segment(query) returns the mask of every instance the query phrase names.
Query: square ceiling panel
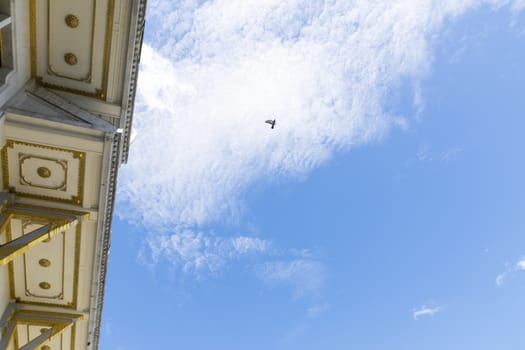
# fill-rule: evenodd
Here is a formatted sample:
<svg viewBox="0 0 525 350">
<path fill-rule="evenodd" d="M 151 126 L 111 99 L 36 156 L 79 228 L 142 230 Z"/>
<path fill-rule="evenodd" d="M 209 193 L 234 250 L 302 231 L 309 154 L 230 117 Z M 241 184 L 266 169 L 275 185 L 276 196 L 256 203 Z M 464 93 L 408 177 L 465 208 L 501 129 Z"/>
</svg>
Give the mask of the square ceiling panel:
<svg viewBox="0 0 525 350">
<path fill-rule="evenodd" d="M 7 140 L 2 152 L 2 165 L 4 188 L 20 196 L 70 203 L 82 206 L 85 166 L 85 153 L 61 148 L 12 140 Z"/>
</svg>

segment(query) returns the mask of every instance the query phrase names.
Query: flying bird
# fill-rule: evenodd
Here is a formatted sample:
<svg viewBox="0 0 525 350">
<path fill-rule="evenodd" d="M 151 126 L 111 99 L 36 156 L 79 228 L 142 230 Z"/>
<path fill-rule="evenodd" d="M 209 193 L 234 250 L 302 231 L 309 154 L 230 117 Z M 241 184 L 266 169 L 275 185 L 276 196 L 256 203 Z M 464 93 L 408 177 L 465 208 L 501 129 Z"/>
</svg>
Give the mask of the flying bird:
<svg viewBox="0 0 525 350">
<path fill-rule="evenodd" d="M 276 119 L 272 119 L 274 120 L 267 120 L 264 122 L 271 125 L 271 129 L 275 129 L 274 128 L 276 124 Z"/>
</svg>

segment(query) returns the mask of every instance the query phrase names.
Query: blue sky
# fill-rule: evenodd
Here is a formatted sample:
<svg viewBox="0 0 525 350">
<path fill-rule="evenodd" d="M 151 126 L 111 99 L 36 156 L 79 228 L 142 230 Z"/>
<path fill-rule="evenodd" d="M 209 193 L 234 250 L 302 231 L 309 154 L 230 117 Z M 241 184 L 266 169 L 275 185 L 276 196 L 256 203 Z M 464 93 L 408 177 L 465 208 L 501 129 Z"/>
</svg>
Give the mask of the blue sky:
<svg viewBox="0 0 525 350">
<path fill-rule="evenodd" d="M 136 135 L 128 164 L 121 169 L 103 319 L 100 349 L 180 348 L 185 349 L 515 349 L 524 344 L 525 274 L 525 172 L 524 149 L 525 5 L 523 1 L 374 1 L 265 1 L 150 1 L 135 120 Z M 271 131 L 263 120 L 276 116 L 277 128 Z"/>
</svg>

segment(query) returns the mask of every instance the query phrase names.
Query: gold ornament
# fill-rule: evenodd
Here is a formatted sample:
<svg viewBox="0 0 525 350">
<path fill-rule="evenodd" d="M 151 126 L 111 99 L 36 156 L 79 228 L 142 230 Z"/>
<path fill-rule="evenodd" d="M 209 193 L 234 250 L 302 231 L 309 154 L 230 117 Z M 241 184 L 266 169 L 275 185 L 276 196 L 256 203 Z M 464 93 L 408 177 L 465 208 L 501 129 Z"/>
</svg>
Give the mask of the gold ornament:
<svg viewBox="0 0 525 350">
<path fill-rule="evenodd" d="M 79 24 L 79 18 L 74 15 L 70 14 L 65 17 L 65 23 L 71 28 L 77 28 Z"/>
<path fill-rule="evenodd" d="M 41 282 L 40 281 L 39 286 L 41 289 L 45 289 L 46 290 L 51 288 L 51 285 L 47 282 Z"/>
<path fill-rule="evenodd" d="M 51 176 L 51 172 L 49 168 L 45 167 L 39 167 L 37 170 L 38 175 L 43 178 L 49 178 Z"/>
<path fill-rule="evenodd" d="M 78 61 L 77 56 L 75 54 L 71 53 L 66 53 L 64 56 L 64 60 L 70 65 L 76 65 Z"/>
</svg>

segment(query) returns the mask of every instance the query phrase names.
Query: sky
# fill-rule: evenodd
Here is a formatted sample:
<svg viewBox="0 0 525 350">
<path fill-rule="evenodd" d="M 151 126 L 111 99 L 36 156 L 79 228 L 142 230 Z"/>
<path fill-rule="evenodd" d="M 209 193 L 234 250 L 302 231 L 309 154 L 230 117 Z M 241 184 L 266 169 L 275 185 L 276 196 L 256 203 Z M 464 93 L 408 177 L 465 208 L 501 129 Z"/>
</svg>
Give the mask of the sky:
<svg viewBox="0 0 525 350">
<path fill-rule="evenodd" d="M 100 349 L 404 349 L 518 349 L 525 343 L 525 180 L 525 118 L 525 1 L 423 0 L 357 1 L 325 0 L 211 0 L 187 1 L 149 0 L 134 120 L 135 135 L 128 162 L 120 170 L 100 343 Z M 276 118 L 275 130 L 263 121 Z"/>
</svg>

